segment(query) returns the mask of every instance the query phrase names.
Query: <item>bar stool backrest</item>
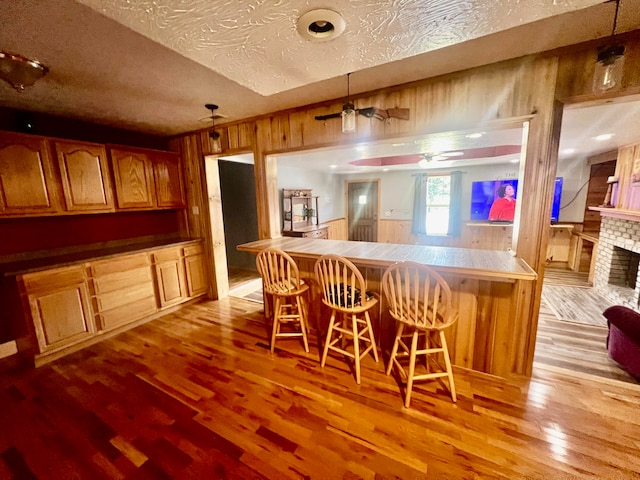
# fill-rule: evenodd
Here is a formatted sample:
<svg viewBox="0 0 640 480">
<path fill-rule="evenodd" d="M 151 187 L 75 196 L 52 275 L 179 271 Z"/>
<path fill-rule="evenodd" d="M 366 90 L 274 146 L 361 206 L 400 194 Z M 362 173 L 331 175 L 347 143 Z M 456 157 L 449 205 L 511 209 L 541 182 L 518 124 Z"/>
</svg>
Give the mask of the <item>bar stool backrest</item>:
<svg viewBox="0 0 640 480">
<path fill-rule="evenodd" d="M 362 275 L 357 266 L 347 259 L 337 255 L 324 255 L 318 259 L 314 266 L 315 276 L 320 288 L 322 289 L 323 303 L 332 308 L 336 308 L 344 311 L 363 308 L 373 300 L 370 295 L 366 290 L 366 283 Z"/>
<path fill-rule="evenodd" d="M 397 320 L 416 328 L 431 330 L 441 330 L 453 324 L 458 317 L 452 306 L 452 295 L 449 285 L 438 273 L 428 266 L 413 262 L 401 262 L 390 266 L 385 272 L 382 279 L 383 290 L 388 303 L 391 316 Z"/>
<path fill-rule="evenodd" d="M 301 281 L 298 267 L 294 260 L 284 251 L 274 248 L 262 250 L 256 257 L 256 262 L 258 270 L 263 280 L 265 293 L 279 295 L 295 294 L 301 287 Z"/>
</svg>

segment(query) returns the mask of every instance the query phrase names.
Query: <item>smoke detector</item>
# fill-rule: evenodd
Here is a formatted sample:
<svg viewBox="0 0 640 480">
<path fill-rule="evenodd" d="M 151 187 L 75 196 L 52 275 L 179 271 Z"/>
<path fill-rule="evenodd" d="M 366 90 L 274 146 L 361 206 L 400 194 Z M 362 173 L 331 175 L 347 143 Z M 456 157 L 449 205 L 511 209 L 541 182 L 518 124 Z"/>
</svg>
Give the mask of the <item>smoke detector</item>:
<svg viewBox="0 0 640 480">
<path fill-rule="evenodd" d="M 297 28 L 299 34 L 306 40 L 318 42 L 332 40 L 338 37 L 344 32 L 346 25 L 344 18 L 338 13 L 334 11 L 326 9 L 316 9 L 303 14 L 298 21 Z"/>
</svg>

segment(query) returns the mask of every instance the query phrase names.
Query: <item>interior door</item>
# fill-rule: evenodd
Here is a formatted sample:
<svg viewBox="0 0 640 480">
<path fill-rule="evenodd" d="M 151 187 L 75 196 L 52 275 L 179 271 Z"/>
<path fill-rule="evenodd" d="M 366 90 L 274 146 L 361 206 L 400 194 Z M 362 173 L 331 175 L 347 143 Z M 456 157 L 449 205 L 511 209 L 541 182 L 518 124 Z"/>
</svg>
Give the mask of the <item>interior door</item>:
<svg viewBox="0 0 640 480">
<path fill-rule="evenodd" d="M 348 183 L 348 212 L 349 240 L 377 242 L 378 216 L 378 181 L 372 182 L 352 182 Z"/>
</svg>

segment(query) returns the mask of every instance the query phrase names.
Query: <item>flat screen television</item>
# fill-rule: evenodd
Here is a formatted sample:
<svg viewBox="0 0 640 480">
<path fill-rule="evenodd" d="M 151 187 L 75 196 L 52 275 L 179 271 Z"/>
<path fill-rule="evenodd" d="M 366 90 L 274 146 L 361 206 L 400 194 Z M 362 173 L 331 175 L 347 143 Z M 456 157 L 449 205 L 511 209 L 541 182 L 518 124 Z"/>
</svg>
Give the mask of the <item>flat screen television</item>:
<svg viewBox="0 0 640 480">
<path fill-rule="evenodd" d="M 471 203 L 470 220 L 475 221 L 489 221 L 489 212 L 495 200 L 500 198 L 498 192 L 501 186 L 506 185 L 511 185 L 515 191 L 514 198 L 517 198 L 518 188 L 517 190 L 518 181 L 515 179 L 497 180 L 472 182 L 471 195 Z M 558 222 L 563 182 L 563 177 L 556 177 L 555 182 L 551 215 L 551 222 Z"/>
</svg>

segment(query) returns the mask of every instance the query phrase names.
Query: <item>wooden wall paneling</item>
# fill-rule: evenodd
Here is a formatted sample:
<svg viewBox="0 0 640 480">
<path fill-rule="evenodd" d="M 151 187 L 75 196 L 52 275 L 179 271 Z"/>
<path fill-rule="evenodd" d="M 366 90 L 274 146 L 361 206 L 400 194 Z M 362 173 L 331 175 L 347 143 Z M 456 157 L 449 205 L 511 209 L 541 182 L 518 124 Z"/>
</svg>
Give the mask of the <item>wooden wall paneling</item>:
<svg viewBox="0 0 640 480">
<path fill-rule="evenodd" d="M 348 240 L 348 231 L 346 218 L 340 218 L 322 222 L 328 226 L 328 238 L 334 240 Z"/>
<path fill-rule="evenodd" d="M 640 92 L 640 30 L 616 36 L 616 41 L 625 44 L 625 61 L 621 88 L 601 94 L 595 94 L 592 90 L 592 82 L 597 56 L 597 47 L 610 44 L 611 40 L 608 36 L 597 41 L 587 43 L 564 50 L 559 55 L 559 72 L 557 86 L 557 98 L 567 103 L 585 102 L 607 98 L 614 98 L 630 94 L 636 94 Z"/>
<path fill-rule="evenodd" d="M 629 209 L 629 199 L 631 192 L 631 178 L 633 170 L 634 152 L 634 146 L 627 146 L 619 149 L 615 172 L 615 175 L 619 178 L 618 189 L 618 200 L 616 208 L 625 209 Z"/>
<path fill-rule="evenodd" d="M 488 372 L 489 364 L 490 359 L 488 355 L 492 347 L 493 334 L 492 330 L 493 306 L 493 300 L 491 297 L 491 284 L 488 282 L 479 281 L 477 287 L 476 321 L 475 324 L 475 346 L 473 354 L 473 369 L 479 371 Z"/>
<path fill-rule="evenodd" d="M 449 342 L 449 338 L 447 338 L 448 342 L 451 346 L 451 360 L 454 365 L 466 368 L 472 369 L 474 355 L 476 336 L 477 304 L 477 300 L 479 281 L 474 279 L 469 279 L 457 278 L 454 283 L 453 279 L 447 279 L 454 293 L 454 304 L 459 312 L 462 312 L 451 333 L 453 337 L 453 341 Z"/>
<path fill-rule="evenodd" d="M 296 111 L 289 114 L 289 141 L 291 148 L 300 148 L 304 145 L 305 125 L 305 121 L 309 115 L 302 111 Z M 311 117 L 312 122 L 322 123 L 316 120 Z"/>
<path fill-rule="evenodd" d="M 512 368 L 516 354 L 513 343 L 516 331 L 522 323 L 518 317 L 519 313 L 517 307 L 512 304 L 513 291 L 517 283 L 493 282 L 491 286 L 490 295 L 492 300 L 491 323 L 489 337 L 491 346 L 485 354 L 489 357 L 486 372 L 503 377 L 508 377 L 515 373 Z"/>
<path fill-rule="evenodd" d="M 515 329 L 511 340 L 512 344 L 511 348 L 513 353 L 512 357 L 513 363 L 510 371 L 520 375 L 531 376 L 532 366 L 532 357 L 534 353 L 534 348 L 530 344 L 532 336 L 535 340 L 537 332 L 537 316 L 540 306 L 539 304 L 540 298 L 536 296 L 536 287 L 541 291 L 542 280 L 535 282 L 516 282 L 512 295 L 511 308 L 511 315 L 515 315 L 519 312 L 536 312 L 535 318 L 528 322 L 519 322 L 515 325 Z"/>
</svg>

